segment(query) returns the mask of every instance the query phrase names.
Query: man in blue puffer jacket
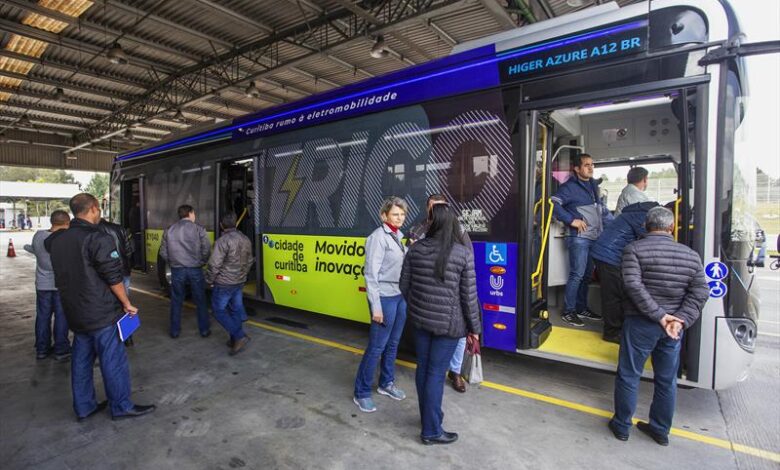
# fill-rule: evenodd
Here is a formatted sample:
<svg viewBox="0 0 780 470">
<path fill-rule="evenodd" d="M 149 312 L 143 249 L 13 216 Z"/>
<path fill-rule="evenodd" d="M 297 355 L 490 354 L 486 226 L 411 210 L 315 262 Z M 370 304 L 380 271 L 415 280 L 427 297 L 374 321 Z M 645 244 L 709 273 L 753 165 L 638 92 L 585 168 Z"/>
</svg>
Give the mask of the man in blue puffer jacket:
<svg viewBox="0 0 780 470">
<path fill-rule="evenodd" d="M 628 244 L 640 238 L 646 233 L 645 224 L 647 213 L 651 208 L 658 206 L 657 202 L 649 201 L 629 205 L 624 207 L 622 212 L 603 232 L 595 243 L 591 251 L 601 284 L 601 312 L 604 319 L 603 340 L 619 344 L 623 320 L 621 305 L 623 298 L 623 282 L 621 274 L 621 261 L 623 250 Z"/>
<path fill-rule="evenodd" d="M 568 324 L 579 327 L 585 326 L 580 317 L 592 320 L 601 320 L 601 316 L 589 309 L 587 304 L 588 286 L 593 270 L 593 262 L 590 251 L 594 243 L 602 233 L 605 221 L 611 220 L 611 215 L 602 202 L 597 181 L 592 178 L 594 169 L 593 158 L 587 154 L 578 154 L 572 160 L 573 176 L 563 184 L 552 198 L 554 205 L 554 216 L 571 229 L 566 239 L 569 258 L 569 273 L 564 295 L 564 310 L 561 319 Z"/>
</svg>

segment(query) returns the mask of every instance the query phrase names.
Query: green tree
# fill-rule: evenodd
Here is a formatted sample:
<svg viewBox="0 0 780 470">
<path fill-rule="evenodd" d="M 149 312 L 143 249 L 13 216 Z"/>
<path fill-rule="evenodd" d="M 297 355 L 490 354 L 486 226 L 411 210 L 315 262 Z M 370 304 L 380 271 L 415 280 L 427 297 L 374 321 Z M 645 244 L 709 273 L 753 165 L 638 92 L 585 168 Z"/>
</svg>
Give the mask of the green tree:
<svg viewBox="0 0 780 470">
<path fill-rule="evenodd" d="M 7 166 L 0 166 L 0 180 L 4 181 L 25 182 L 50 183 L 67 183 L 71 184 L 76 183 L 75 179 L 73 175 L 63 170 L 44 169 L 36 168 L 17 167 Z"/>
<path fill-rule="evenodd" d="M 94 175 L 86 187 L 85 192 L 93 195 L 99 200 L 101 200 L 108 195 L 109 187 L 109 175 L 104 173 L 99 173 Z"/>
</svg>

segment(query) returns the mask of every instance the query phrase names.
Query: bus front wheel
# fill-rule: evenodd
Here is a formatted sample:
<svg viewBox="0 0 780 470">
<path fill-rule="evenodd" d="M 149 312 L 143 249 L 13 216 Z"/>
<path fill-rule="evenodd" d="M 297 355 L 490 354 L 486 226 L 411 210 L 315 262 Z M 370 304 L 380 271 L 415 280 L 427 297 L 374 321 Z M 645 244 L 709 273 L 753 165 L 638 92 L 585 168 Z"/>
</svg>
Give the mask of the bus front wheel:
<svg viewBox="0 0 780 470">
<path fill-rule="evenodd" d="M 161 289 L 165 290 L 166 292 L 170 292 L 171 278 L 171 271 L 165 260 L 158 254 L 157 261 L 157 271 L 158 279 Z"/>
</svg>

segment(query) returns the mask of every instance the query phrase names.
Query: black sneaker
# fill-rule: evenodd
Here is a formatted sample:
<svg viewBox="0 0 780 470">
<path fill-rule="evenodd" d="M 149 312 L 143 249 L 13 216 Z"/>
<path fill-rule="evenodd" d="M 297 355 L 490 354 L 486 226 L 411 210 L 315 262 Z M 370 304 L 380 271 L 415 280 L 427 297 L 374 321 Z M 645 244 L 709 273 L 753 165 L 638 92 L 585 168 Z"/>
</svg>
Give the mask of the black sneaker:
<svg viewBox="0 0 780 470">
<path fill-rule="evenodd" d="M 583 327 L 584 324 L 579 317 L 576 312 L 565 312 L 561 315 L 561 319 L 566 323 L 573 326 L 579 327 Z"/>
<path fill-rule="evenodd" d="M 658 444 L 662 446 L 668 446 L 669 442 L 668 435 L 662 435 L 657 433 L 653 431 L 648 422 L 637 421 L 636 427 L 642 432 L 647 435 L 651 438 Z"/>
<path fill-rule="evenodd" d="M 596 321 L 601 321 L 604 319 L 601 315 L 594 312 L 589 309 L 586 309 L 581 312 L 578 313 L 578 316 L 587 320 Z"/>
<path fill-rule="evenodd" d="M 42 360 L 48 358 L 50 354 L 50 352 L 37 352 L 36 355 L 36 360 Z"/>
</svg>

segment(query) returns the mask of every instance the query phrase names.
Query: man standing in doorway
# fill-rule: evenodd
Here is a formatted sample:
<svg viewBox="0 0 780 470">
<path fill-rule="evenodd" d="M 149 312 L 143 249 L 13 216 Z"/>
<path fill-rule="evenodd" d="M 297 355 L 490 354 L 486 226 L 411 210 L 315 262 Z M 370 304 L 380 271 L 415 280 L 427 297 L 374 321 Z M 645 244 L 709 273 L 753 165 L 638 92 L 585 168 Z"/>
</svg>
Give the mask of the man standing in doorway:
<svg viewBox="0 0 780 470">
<path fill-rule="evenodd" d="M 246 282 L 253 261 L 251 241 L 242 233 L 236 229 L 237 218 L 235 213 L 230 212 L 222 216 L 221 223 L 223 233 L 216 242 L 207 266 L 206 277 L 206 283 L 214 286 L 212 293 L 212 307 L 215 318 L 225 329 L 229 335 L 230 355 L 235 355 L 242 351 L 250 339 L 245 333 L 242 327 L 242 315 L 244 311 L 243 300 L 243 287 Z"/>
<path fill-rule="evenodd" d="M 110 222 L 105 219 L 101 219 L 98 227 L 100 231 L 112 237 L 119 255 L 122 266 L 123 282 L 126 292 L 126 294 L 129 298 L 129 291 L 131 279 L 132 262 L 132 258 L 134 251 L 134 245 L 127 232 L 124 228 L 117 224 Z M 130 337 L 125 340 L 125 346 L 134 346 L 134 339 Z"/>
<path fill-rule="evenodd" d="M 616 209 L 614 214 L 617 218 L 625 207 L 630 205 L 649 201 L 646 191 L 648 183 L 648 171 L 642 167 L 634 167 L 629 170 L 627 177 L 628 184 L 623 189 L 617 201 Z"/>
<path fill-rule="evenodd" d="M 48 237 L 44 243 L 51 256 L 56 285 L 61 295 L 68 324 L 75 334 L 72 351 L 71 375 L 74 410 L 79 421 L 83 420 L 108 406 L 114 419 L 137 417 L 155 411 L 155 405 L 134 405 L 130 398 L 131 392 L 129 366 L 126 351 L 121 342 L 116 324 L 124 312 L 137 315 L 137 308 L 130 303 L 124 290 L 119 254 L 111 237 L 99 231 L 97 225 L 100 220 L 100 209 L 98 200 L 90 194 L 82 193 L 71 198 L 69 205 L 75 217 L 68 230 L 61 230 Z M 108 402 L 97 403 L 93 379 L 93 370 L 96 354 L 99 359 L 100 367 Z"/>
<path fill-rule="evenodd" d="M 193 207 L 189 205 L 183 205 L 178 208 L 179 221 L 165 230 L 160 249 L 160 255 L 169 265 L 172 273 L 170 315 L 170 329 L 169 333 L 171 338 L 178 338 L 181 327 L 181 311 L 184 300 L 186 284 L 189 284 L 193 299 L 197 307 L 198 326 L 201 337 L 206 338 L 211 334 L 205 292 L 205 283 L 202 267 L 208 262 L 210 250 L 210 243 L 205 228 L 195 223 L 196 217 Z"/>
<path fill-rule="evenodd" d="M 676 242 L 672 236 L 675 224 L 674 214 L 668 208 L 656 207 L 648 210 L 646 222 L 647 236 L 628 245 L 623 252 L 621 267 L 625 290 L 624 319 L 614 394 L 615 412 L 608 426 L 616 438 L 624 441 L 628 439 L 637 402 L 637 391 L 646 360 L 652 355 L 654 391 L 648 422 L 637 422 L 637 428 L 662 446 L 669 445 L 668 435 L 671 428 L 676 398 L 676 384 L 683 330 L 688 328 L 696 322 L 709 295 L 709 289 L 699 255 L 687 246 Z"/>
<path fill-rule="evenodd" d="M 563 184 L 552 198 L 555 217 L 570 228 L 568 237 L 566 238 L 569 258 L 569 274 L 564 295 L 564 311 L 561 317 L 565 323 L 578 327 L 584 326 L 581 318 L 597 321 L 602 319 L 601 315 L 591 311 L 588 307 L 588 293 L 589 283 L 594 267 L 590 251 L 592 246 L 603 230 L 604 221 L 609 215 L 601 200 L 598 183 L 592 178 L 594 170 L 593 158 L 588 154 L 583 153 L 575 156 L 572 161 L 574 175 Z"/>
<path fill-rule="evenodd" d="M 59 292 L 57 290 L 50 256 L 44 245 L 44 241 L 51 235 L 61 230 L 67 229 L 70 223 L 70 217 L 66 211 L 56 210 L 50 215 L 51 228 L 47 230 L 38 230 L 32 238 L 32 245 L 25 245 L 24 249 L 36 256 L 36 317 L 35 326 L 36 340 L 35 344 L 36 352 L 36 359 L 40 360 L 48 357 L 52 350 L 51 346 L 52 338 L 51 320 L 54 313 L 54 357 L 58 362 L 67 360 L 70 356 L 70 350 L 69 331 Z"/>
</svg>

